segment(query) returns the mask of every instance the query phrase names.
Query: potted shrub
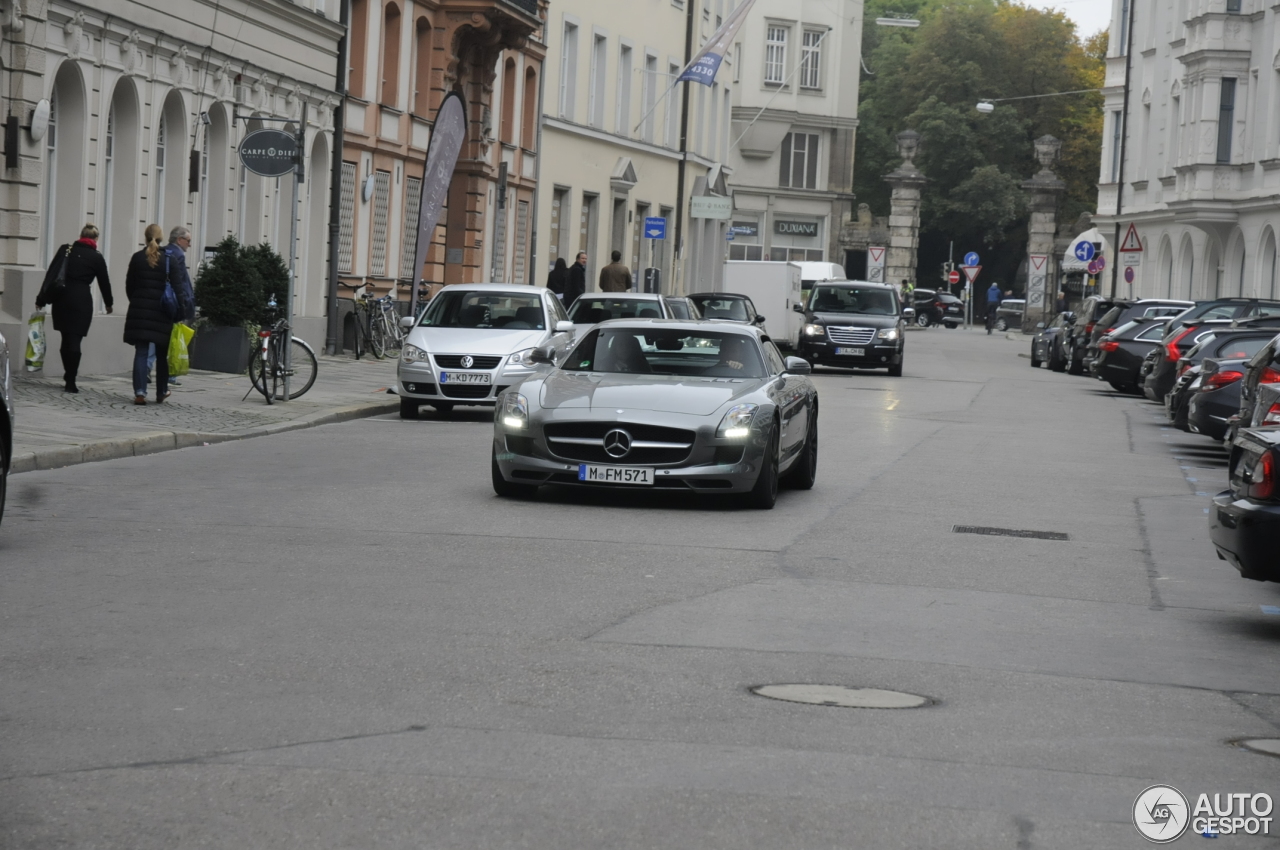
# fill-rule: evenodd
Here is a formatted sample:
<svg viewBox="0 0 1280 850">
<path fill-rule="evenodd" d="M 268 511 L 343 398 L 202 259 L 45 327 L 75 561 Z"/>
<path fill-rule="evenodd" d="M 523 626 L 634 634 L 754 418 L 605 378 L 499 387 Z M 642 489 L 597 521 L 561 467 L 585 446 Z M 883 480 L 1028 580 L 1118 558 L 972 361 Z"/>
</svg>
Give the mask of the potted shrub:
<svg viewBox="0 0 1280 850">
<path fill-rule="evenodd" d="M 283 261 L 266 244 L 245 248 L 233 237 L 228 237 L 216 247 L 214 258 L 203 265 L 195 284 L 196 301 L 201 313 L 201 321 L 191 345 L 191 368 L 234 373 L 245 373 L 252 352 L 251 335 L 261 323 L 267 295 L 263 272 L 271 274 L 273 286 L 279 287 L 277 263 L 283 268 Z"/>
</svg>

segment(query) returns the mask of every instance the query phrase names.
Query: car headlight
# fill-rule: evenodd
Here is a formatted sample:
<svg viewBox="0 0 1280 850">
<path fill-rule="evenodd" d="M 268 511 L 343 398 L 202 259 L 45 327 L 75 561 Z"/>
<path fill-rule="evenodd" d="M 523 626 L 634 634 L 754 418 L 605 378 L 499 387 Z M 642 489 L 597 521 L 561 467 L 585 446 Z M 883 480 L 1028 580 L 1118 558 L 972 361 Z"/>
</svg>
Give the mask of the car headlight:
<svg viewBox="0 0 1280 850">
<path fill-rule="evenodd" d="M 507 364 L 509 366 L 515 366 L 527 368 L 532 368 L 535 364 L 530 361 L 529 358 L 535 350 L 535 348 L 529 348 L 510 355 Z"/>
<path fill-rule="evenodd" d="M 406 344 L 402 347 L 401 356 L 401 361 L 405 363 L 411 363 L 427 361 L 429 357 L 429 353 L 425 350 L 410 344 Z"/>
<path fill-rule="evenodd" d="M 882 329 L 877 332 L 877 337 L 881 339 L 890 340 L 896 340 L 899 335 L 899 330 L 895 327 L 887 328 Z"/>
<path fill-rule="evenodd" d="M 806 324 L 803 330 L 805 336 L 818 337 L 825 335 L 825 326 L 818 324 Z"/>
<path fill-rule="evenodd" d="M 509 393 L 503 398 L 502 417 L 503 426 L 515 430 L 524 430 L 528 425 L 528 400 L 521 394 Z"/>
<path fill-rule="evenodd" d="M 758 408 L 757 404 L 748 404 L 735 405 L 726 413 L 719 426 L 717 433 L 717 438 L 735 439 L 746 438 L 749 434 L 752 420 Z"/>
</svg>

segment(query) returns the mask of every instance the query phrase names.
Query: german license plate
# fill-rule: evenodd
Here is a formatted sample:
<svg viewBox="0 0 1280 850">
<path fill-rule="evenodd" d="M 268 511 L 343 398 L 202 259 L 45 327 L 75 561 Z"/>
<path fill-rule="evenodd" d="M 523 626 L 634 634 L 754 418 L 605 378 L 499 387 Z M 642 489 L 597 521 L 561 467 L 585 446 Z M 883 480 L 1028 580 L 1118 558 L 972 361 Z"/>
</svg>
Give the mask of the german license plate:
<svg viewBox="0 0 1280 850">
<path fill-rule="evenodd" d="M 837 356 L 845 356 L 860 357 L 865 356 L 865 349 L 861 348 L 857 348 L 837 347 L 835 351 Z"/>
<path fill-rule="evenodd" d="M 466 372 L 442 372 L 440 374 L 440 383 L 467 384 L 474 384 L 487 385 L 491 383 L 491 374 L 482 372 L 478 373 Z"/>
<path fill-rule="evenodd" d="M 654 481 L 652 468 L 603 465 L 579 464 L 578 480 L 590 483 L 601 483 L 639 485 L 652 485 Z"/>
</svg>

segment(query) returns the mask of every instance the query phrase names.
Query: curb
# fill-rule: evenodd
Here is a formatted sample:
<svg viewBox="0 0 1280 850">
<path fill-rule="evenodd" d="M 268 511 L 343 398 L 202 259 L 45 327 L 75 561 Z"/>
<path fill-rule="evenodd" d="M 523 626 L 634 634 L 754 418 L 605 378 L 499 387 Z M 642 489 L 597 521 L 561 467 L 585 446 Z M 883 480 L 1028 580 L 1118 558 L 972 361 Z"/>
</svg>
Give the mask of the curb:
<svg viewBox="0 0 1280 850">
<path fill-rule="evenodd" d="M 202 445 L 261 437 L 375 416 L 398 411 L 400 403 L 396 401 L 348 406 L 314 414 L 292 421 L 234 432 L 211 434 L 181 431 L 165 431 L 146 433 L 133 437 L 97 441 L 77 446 L 65 446 L 14 455 L 11 463 L 10 474 L 60 468 L 73 465 L 151 454 Z"/>
</svg>

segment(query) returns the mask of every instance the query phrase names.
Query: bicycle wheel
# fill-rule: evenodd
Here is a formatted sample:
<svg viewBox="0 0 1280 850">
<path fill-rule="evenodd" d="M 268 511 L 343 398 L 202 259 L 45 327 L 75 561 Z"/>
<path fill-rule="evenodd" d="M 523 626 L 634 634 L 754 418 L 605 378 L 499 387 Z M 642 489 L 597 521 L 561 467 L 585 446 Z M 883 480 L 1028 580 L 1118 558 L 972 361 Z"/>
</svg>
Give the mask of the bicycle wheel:
<svg viewBox="0 0 1280 850">
<path fill-rule="evenodd" d="M 255 350 L 249 365 L 249 374 L 255 389 L 264 396 L 268 404 L 273 404 L 273 395 L 270 390 L 271 383 L 268 363 L 263 357 L 261 347 Z"/>
<path fill-rule="evenodd" d="M 397 351 L 402 347 L 403 339 L 396 315 L 388 308 L 382 312 L 382 323 L 386 337 L 386 346 L 388 351 Z"/>
<path fill-rule="evenodd" d="M 290 352 L 290 367 L 289 371 L 290 383 L 289 399 L 296 399 L 307 392 L 313 385 L 318 374 L 318 364 L 314 353 L 298 339 L 293 337 Z"/>
<path fill-rule="evenodd" d="M 386 346 L 385 333 L 380 322 L 373 322 L 369 330 L 369 345 L 370 351 L 377 360 L 385 359 L 387 347 Z"/>
</svg>

